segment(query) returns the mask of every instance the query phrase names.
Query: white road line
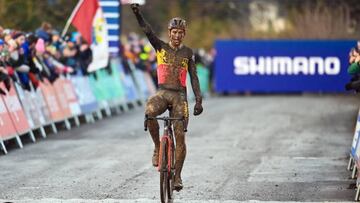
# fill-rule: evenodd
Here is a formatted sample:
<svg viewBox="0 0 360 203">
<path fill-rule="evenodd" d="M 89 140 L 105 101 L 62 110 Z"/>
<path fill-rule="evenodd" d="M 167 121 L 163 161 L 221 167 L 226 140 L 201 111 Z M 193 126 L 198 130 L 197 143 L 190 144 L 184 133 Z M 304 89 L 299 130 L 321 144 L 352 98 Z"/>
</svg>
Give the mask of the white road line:
<svg viewBox="0 0 360 203">
<path fill-rule="evenodd" d="M 33 186 L 35 187 L 21 187 L 18 189 L 23 190 L 35 190 L 36 188 L 36 190 L 41 188 L 39 187 Z"/>
<path fill-rule="evenodd" d="M 0 202 L 26 203 L 158 203 L 159 201 L 160 200 L 148 199 L 107 199 L 102 200 L 80 199 L 42 199 L 38 200 L 34 199 L 18 200 L 1 200 L 0 198 Z M 252 200 L 247 201 L 225 200 L 186 200 L 188 199 L 182 200 L 175 200 L 176 203 L 298 203 L 300 202 L 287 201 L 289 202 L 283 201 L 264 201 Z M 313 203 L 321 203 L 319 202 L 310 202 Z M 344 202 L 342 203 L 346 203 L 348 202 Z"/>
</svg>

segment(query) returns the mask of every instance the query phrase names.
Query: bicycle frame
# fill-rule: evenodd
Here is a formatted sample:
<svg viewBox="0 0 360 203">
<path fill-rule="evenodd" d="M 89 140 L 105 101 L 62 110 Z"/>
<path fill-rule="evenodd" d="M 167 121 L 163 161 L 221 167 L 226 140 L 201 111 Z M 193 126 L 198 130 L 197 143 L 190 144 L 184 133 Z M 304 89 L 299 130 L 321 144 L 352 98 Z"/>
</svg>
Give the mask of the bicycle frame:
<svg viewBox="0 0 360 203">
<path fill-rule="evenodd" d="M 161 138 L 160 142 L 167 142 L 168 144 L 167 143 L 168 148 L 167 149 L 167 157 L 168 157 L 167 161 L 168 161 L 167 165 L 167 169 L 168 173 L 170 173 L 172 168 L 172 162 L 174 158 L 173 156 L 174 148 L 174 141 L 173 132 L 172 128 L 171 121 L 165 121 L 164 132 L 163 136 Z M 158 171 L 161 172 L 162 161 L 160 156 L 159 156 L 159 160 Z M 160 150 L 159 155 L 160 155 L 163 153 L 164 153 L 162 147 L 160 147 Z M 164 170 L 163 172 L 165 172 Z"/>
<path fill-rule="evenodd" d="M 150 120 L 160 120 L 164 121 L 164 133 L 162 137 L 161 138 L 160 142 L 166 141 L 167 142 L 169 147 L 168 148 L 167 152 L 168 158 L 169 156 L 167 167 L 169 173 L 171 170 L 171 162 L 173 161 L 174 157 L 171 156 L 174 149 L 174 141 L 172 123 L 174 121 L 182 121 L 183 123 L 184 128 L 184 132 L 187 132 L 185 117 L 180 118 L 164 117 L 150 117 L 146 115 L 145 117 L 144 124 L 144 130 L 147 131 L 147 121 Z M 159 155 L 159 160 L 158 169 L 159 173 L 161 169 L 161 158 Z M 163 150 L 160 146 L 160 153 L 159 151 L 160 156 L 163 152 L 161 151 Z"/>
</svg>

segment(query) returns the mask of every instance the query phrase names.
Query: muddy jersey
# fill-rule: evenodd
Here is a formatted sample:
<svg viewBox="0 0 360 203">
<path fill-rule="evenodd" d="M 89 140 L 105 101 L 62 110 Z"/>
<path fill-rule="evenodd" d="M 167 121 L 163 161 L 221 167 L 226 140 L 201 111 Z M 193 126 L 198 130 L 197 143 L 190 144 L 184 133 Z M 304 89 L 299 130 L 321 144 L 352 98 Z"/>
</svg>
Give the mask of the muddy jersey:
<svg viewBox="0 0 360 203">
<path fill-rule="evenodd" d="M 158 82 L 159 86 L 166 89 L 179 90 L 186 90 L 186 80 L 187 72 L 189 72 L 192 87 L 197 101 L 201 101 L 201 97 L 198 79 L 193 55 L 193 51 L 189 48 L 182 45 L 177 49 L 172 48 L 169 44 L 159 39 L 152 30 L 148 23 L 146 23 L 142 16 L 140 12 L 135 14 L 140 25 L 156 52 L 157 58 L 157 70 Z"/>
</svg>

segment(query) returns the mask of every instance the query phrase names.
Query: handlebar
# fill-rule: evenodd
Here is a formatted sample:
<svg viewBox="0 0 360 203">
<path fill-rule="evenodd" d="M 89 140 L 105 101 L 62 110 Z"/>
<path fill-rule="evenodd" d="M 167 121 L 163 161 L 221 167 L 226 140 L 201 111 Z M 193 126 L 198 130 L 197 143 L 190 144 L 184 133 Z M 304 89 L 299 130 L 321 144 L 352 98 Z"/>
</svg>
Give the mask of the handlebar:
<svg viewBox="0 0 360 203">
<path fill-rule="evenodd" d="M 147 115 L 145 115 L 144 124 L 144 131 L 147 131 L 147 121 L 150 120 L 160 120 L 165 121 L 165 124 L 168 124 L 169 121 L 181 121 L 183 122 L 184 132 L 187 132 L 186 123 L 185 117 L 180 118 L 166 117 L 168 116 L 160 117 L 150 117 Z"/>
</svg>

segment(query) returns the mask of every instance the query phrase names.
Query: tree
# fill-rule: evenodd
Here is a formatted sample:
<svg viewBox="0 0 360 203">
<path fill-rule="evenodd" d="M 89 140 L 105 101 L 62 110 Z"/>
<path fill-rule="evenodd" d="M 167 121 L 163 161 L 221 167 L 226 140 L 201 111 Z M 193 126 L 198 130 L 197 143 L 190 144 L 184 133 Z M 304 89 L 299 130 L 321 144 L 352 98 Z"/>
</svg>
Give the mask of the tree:
<svg viewBox="0 0 360 203">
<path fill-rule="evenodd" d="M 33 31 L 40 26 L 41 22 L 46 21 L 51 23 L 55 27 L 60 30 L 62 29 L 67 20 L 75 6 L 77 2 L 76 1 L 60 0 L 51 0 L 46 1 L 42 0 L 30 0 L 26 1 L 22 0 L 0 0 L 0 14 L 1 24 L 4 28 L 8 28 L 26 31 Z"/>
</svg>

